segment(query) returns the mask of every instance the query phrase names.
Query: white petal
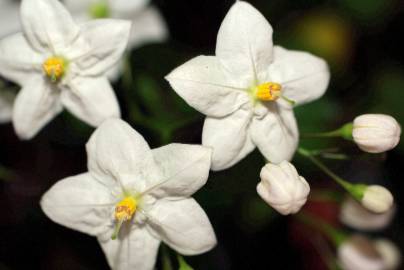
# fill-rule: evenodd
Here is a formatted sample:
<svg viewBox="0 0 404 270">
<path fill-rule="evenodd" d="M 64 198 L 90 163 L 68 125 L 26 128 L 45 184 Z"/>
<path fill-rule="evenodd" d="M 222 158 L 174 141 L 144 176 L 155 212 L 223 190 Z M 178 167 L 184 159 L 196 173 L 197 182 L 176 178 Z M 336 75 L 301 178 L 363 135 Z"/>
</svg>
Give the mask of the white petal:
<svg viewBox="0 0 404 270">
<path fill-rule="evenodd" d="M 138 12 L 143 12 L 142 9 L 144 7 L 148 4 L 149 4 L 150 0 L 130 0 L 132 1 L 124 0 L 108 0 L 109 4 L 112 11 L 116 13 L 130 13 L 132 14 Z"/>
<path fill-rule="evenodd" d="M 49 190 L 44 194 L 40 202 L 42 209 L 48 217 L 57 223 L 72 229 L 94 236 L 102 234 L 110 230 L 111 221 L 115 204 L 109 190 L 94 179 L 89 173 L 86 173 L 66 178 L 58 182 Z"/>
<path fill-rule="evenodd" d="M 268 161 L 277 164 L 285 160 L 291 160 L 297 148 L 299 135 L 295 118 L 292 110 L 283 108 L 279 106 L 270 106 L 268 113 L 264 118 L 254 118 L 251 127 L 251 138 Z"/>
<path fill-rule="evenodd" d="M 91 174 L 100 181 L 109 186 L 113 186 L 119 184 L 125 188 L 136 188 L 139 193 L 147 186 L 149 186 L 158 179 L 163 179 L 153 158 L 152 152 L 143 137 L 122 120 L 116 119 L 111 119 L 106 121 L 95 131 L 86 145 L 88 158 L 88 167 Z"/>
<path fill-rule="evenodd" d="M 160 42 L 166 40 L 168 37 L 168 30 L 165 22 L 159 11 L 154 7 L 148 7 L 138 13 L 131 14 L 131 16 L 127 18 L 132 20 L 132 28 L 131 33 L 129 39 L 129 43 L 128 47 L 133 48 L 140 47 L 146 43 L 155 42 Z M 129 2 L 126 0 L 122 0 L 126 3 Z"/>
<path fill-rule="evenodd" d="M 330 79 L 330 75 L 327 63 L 324 60 L 309 53 L 297 51 L 287 50 L 278 46 L 274 46 L 274 61 L 269 69 L 270 80 L 281 84 L 284 90 L 283 95 L 299 104 L 307 103 L 321 97 L 327 89 Z"/>
<path fill-rule="evenodd" d="M 111 269 L 118 270 L 126 270 L 130 269 L 137 270 L 153 270 L 157 257 L 158 248 L 160 244 L 160 241 L 149 233 L 147 229 L 143 228 L 133 228 L 132 230 L 128 229 L 128 224 L 123 225 L 118 238 L 116 240 L 112 240 L 109 234 L 102 238 L 98 239 L 101 246 L 106 256 Z"/>
<path fill-rule="evenodd" d="M 108 80 L 104 77 L 93 78 L 91 77 L 77 77 L 69 82 L 69 88 L 64 89 L 62 93 L 62 102 L 65 107 L 80 119 L 93 126 L 99 126 L 104 121 L 109 118 L 120 118 L 120 111 L 118 102 L 114 92 Z"/>
<path fill-rule="evenodd" d="M 81 37 L 85 39 L 88 42 L 90 51 L 87 52 L 74 61 L 75 69 L 79 70 L 81 76 L 94 76 L 103 74 L 116 64 L 117 64 L 126 48 L 128 41 L 131 27 L 131 23 L 128 21 L 108 19 L 104 19 L 100 20 L 94 20 L 81 25 Z"/>
<path fill-rule="evenodd" d="M 222 66 L 216 57 L 210 56 L 199 56 L 187 62 L 170 73 L 166 78 L 170 83 L 174 90 L 191 106 L 206 115 L 214 117 L 223 117 L 235 111 L 242 105 L 250 101 L 247 94 L 241 86 L 235 86 L 229 77 L 229 74 L 224 71 Z"/>
<path fill-rule="evenodd" d="M 215 118 L 207 117 L 203 128 L 202 141 L 202 145 L 213 147 L 212 166 L 212 170 L 222 170 L 230 167 L 242 159 L 252 151 L 255 147 L 250 138 L 248 130 L 251 120 L 252 113 L 249 110 L 241 109 L 230 115 L 223 118 Z"/>
<path fill-rule="evenodd" d="M 188 199 L 172 201 L 168 200 L 159 200 L 149 212 L 150 219 L 148 219 L 148 223 L 153 230 L 158 234 L 165 243 L 178 252 L 184 255 L 194 255 L 204 253 L 212 249 L 216 244 L 216 238 L 211 224 L 207 216 L 203 210 L 195 200 L 191 198 Z"/>
<path fill-rule="evenodd" d="M 261 80 L 272 60 L 272 35 L 273 31 L 271 26 L 261 13 L 248 3 L 243 1 L 237 1 L 229 11 L 224 20 L 219 31 L 217 41 L 216 54 L 229 71 L 239 80 L 246 81 L 251 85 L 256 82 Z"/>
<path fill-rule="evenodd" d="M 11 121 L 12 117 L 13 104 L 16 96 L 14 93 L 5 89 L 1 89 L 2 85 L 1 86 L 2 83 L 0 79 L 0 124 L 2 123 L 6 123 Z"/>
<path fill-rule="evenodd" d="M 52 53 L 57 54 L 62 50 L 70 46 L 73 41 L 78 37 L 80 29 L 74 22 L 70 14 L 58 0 L 23 0 L 21 6 L 21 20 L 24 32 L 30 44 L 38 51 L 51 51 Z"/>
<path fill-rule="evenodd" d="M 50 121 L 58 114 L 62 111 L 62 107 L 60 101 L 59 89 L 45 80 L 40 76 L 35 76 L 30 78 L 24 87 L 19 92 L 15 101 L 13 113 L 13 125 L 18 136 L 22 139 L 29 139 L 36 135 L 42 127 L 46 125 Z"/>
<path fill-rule="evenodd" d="M 0 0 L 0 39 L 10 34 L 18 32 L 21 29 L 19 17 L 19 3 L 16 1 L 6 1 L 2 0 L 1 2 Z"/>
<path fill-rule="evenodd" d="M 25 85 L 27 79 L 30 75 L 38 73 L 41 67 L 43 61 L 43 57 L 36 52 L 30 47 L 22 33 L 18 33 L 10 36 L 0 41 L 0 74 L 4 77 L 21 85 Z"/>
<path fill-rule="evenodd" d="M 152 150 L 156 162 L 163 172 L 163 178 L 165 178 L 153 185 L 157 185 L 151 194 L 155 195 L 159 197 L 164 197 L 168 196 L 173 197 L 186 197 L 190 196 L 203 186 L 206 182 L 208 178 L 210 168 L 212 151 L 210 148 L 197 145 L 175 144 L 172 144 Z"/>
</svg>

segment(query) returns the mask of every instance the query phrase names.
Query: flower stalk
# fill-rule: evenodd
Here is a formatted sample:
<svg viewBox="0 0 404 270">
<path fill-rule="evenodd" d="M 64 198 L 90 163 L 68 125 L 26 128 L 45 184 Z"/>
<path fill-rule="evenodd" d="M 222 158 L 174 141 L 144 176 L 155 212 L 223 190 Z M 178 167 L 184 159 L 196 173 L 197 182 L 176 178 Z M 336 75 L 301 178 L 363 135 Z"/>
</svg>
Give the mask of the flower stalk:
<svg viewBox="0 0 404 270">
<path fill-rule="evenodd" d="M 325 173 L 329 176 L 338 184 L 342 187 L 355 198 L 355 199 L 360 200 L 363 198 L 365 190 L 366 190 L 368 186 L 364 184 L 352 184 L 340 177 L 332 171 L 322 162 L 316 157 L 312 154 L 312 152 L 308 150 L 303 148 L 299 148 L 298 153 L 307 158 Z"/>
<path fill-rule="evenodd" d="M 353 123 L 348 123 L 346 124 L 345 124 L 341 127 L 335 130 L 327 132 L 317 133 L 310 133 L 302 134 L 302 137 L 307 138 L 336 138 L 340 137 L 343 138 L 347 140 L 351 140 L 353 139 L 352 135 L 353 127 Z"/>
</svg>

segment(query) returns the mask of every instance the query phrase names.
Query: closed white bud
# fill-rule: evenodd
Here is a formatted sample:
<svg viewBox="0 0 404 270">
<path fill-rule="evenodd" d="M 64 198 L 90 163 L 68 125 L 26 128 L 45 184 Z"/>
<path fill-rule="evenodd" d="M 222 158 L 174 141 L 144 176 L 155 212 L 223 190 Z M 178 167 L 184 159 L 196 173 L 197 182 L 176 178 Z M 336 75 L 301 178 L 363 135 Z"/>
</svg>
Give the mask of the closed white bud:
<svg viewBox="0 0 404 270">
<path fill-rule="evenodd" d="M 392 117 L 388 115 L 378 114 L 366 114 L 357 117 L 354 121 L 353 126 L 353 130 L 352 135 L 355 142 L 363 151 L 371 153 L 381 153 L 392 149 L 397 146 L 400 140 L 401 128 L 398 122 Z"/>
<path fill-rule="evenodd" d="M 350 238 L 341 244 L 338 248 L 338 260 L 342 269 L 347 270 L 385 270 L 386 266 L 384 261 L 382 257 L 375 247 L 374 243 L 370 240 L 362 236 L 356 235 Z"/>
<path fill-rule="evenodd" d="M 294 166 L 290 163 L 284 160 L 280 165 L 276 165 L 268 163 L 262 169 L 260 174 L 261 180 L 257 187 L 257 191 L 263 200 L 280 213 L 284 215 L 294 214 L 297 213 L 306 202 L 310 189 L 309 185 L 303 177 L 299 176 Z"/>
<path fill-rule="evenodd" d="M 361 203 L 365 208 L 375 213 L 384 213 L 388 211 L 392 208 L 394 200 L 394 199 L 390 191 L 383 187 L 378 185 L 371 185 L 366 188 L 364 192 L 363 199 L 362 197 Z"/>
<path fill-rule="evenodd" d="M 374 243 L 375 247 L 381 256 L 385 264 L 385 270 L 395 270 L 399 268 L 401 264 L 402 259 L 400 250 L 398 248 L 394 243 L 389 240 L 385 239 L 378 239 L 374 241 Z"/>
<path fill-rule="evenodd" d="M 391 209 L 386 212 L 381 214 L 377 214 L 368 210 L 355 200 L 349 197 L 347 197 L 342 204 L 339 217 L 341 222 L 345 225 L 355 229 L 367 231 L 372 231 L 381 230 L 387 227 L 391 222 L 394 216 L 396 208 L 392 207 Z"/>
</svg>

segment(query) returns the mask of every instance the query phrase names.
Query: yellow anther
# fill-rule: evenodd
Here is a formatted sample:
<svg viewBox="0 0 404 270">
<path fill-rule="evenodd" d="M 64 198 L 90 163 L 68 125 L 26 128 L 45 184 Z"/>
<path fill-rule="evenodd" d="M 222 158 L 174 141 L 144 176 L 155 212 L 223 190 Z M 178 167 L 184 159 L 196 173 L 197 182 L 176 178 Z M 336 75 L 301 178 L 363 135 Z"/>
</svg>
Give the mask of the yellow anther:
<svg viewBox="0 0 404 270">
<path fill-rule="evenodd" d="M 66 60 L 60 57 L 50 57 L 44 62 L 42 66 L 45 73 L 53 83 L 57 82 L 58 80 L 62 78 L 65 72 L 66 64 Z"/>
<path fill-rule="evenodd" d="M 281 97 L 281 93 L 282 87 L 280 84 L 272 82 L 267 82 L 269 83 L 264 83 L 257 86 L 255 95 L 257 99 L 258 99 L 262 101 L 274 101 Z"/>
<path fill-rule="evenodd" d="M 137 208 L 137 203 L 136 199 L 130 196 L 131 197 L 126 197 L 116 205 L 115 210 L 115 219 L 118 221 L 126 221 L 131 219 L 135 212 Z"/>
</svg>

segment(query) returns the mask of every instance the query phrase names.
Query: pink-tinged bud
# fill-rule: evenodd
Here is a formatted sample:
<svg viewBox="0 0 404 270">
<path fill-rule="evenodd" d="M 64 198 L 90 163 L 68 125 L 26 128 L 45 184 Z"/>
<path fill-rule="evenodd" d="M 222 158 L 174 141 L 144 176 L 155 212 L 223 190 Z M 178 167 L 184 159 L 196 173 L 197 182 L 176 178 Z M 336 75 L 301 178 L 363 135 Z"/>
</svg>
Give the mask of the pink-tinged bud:
<svg viewBox="0 0 404 270">
<path fill-rule="evenodd" d="M 396 211 L 396 207 L 393 207 L 386 212 L 381 214 L 377 214 L 364 208 L 360 203 L 353 199 L 348 196 L 344 201 L 341 206 L 340 215 L 340 220 L 343 224 L 347 226 L 358 230 L 369 231 L 374 231 L 381 230 L 387 227 L 391 222 L 393 218 Z"/>
<path fill-rule="evenodd" d="M 386 265 L 381 255 L 376 248 L 372 241 L 360 235 L 356 235 L 351 237 L 340 245 L 338 248 L 338 260 L 342 269 L 347 270 L 385 270 Z"/>
<path fill-rule="evenodd" d="M 357 117 L 354 121 L 353 126 L 353 130 L 352 135 L 355 142 L 363 151 L 371 153 L 381 153 L 392 149 L 397 146 L 400 140 L 401 128 L 398 122 L 392 117 L 388 115 L 378 114 L 366 114 Z"/>
<path fill-rule="evenodd" d="M 310 189 L 309 185 L 303 177 L 299 176 L 294 166 L 290 163 L 284 160 L 280 165 L 276 165 L 268 163 L 262 169 L 260 174 L 261 180 L 257 187 L 257 191 L 263 200 L 280 213 L 284 215 L 294 214 L 297 213 L 306 202 Z"/>
</svg>

